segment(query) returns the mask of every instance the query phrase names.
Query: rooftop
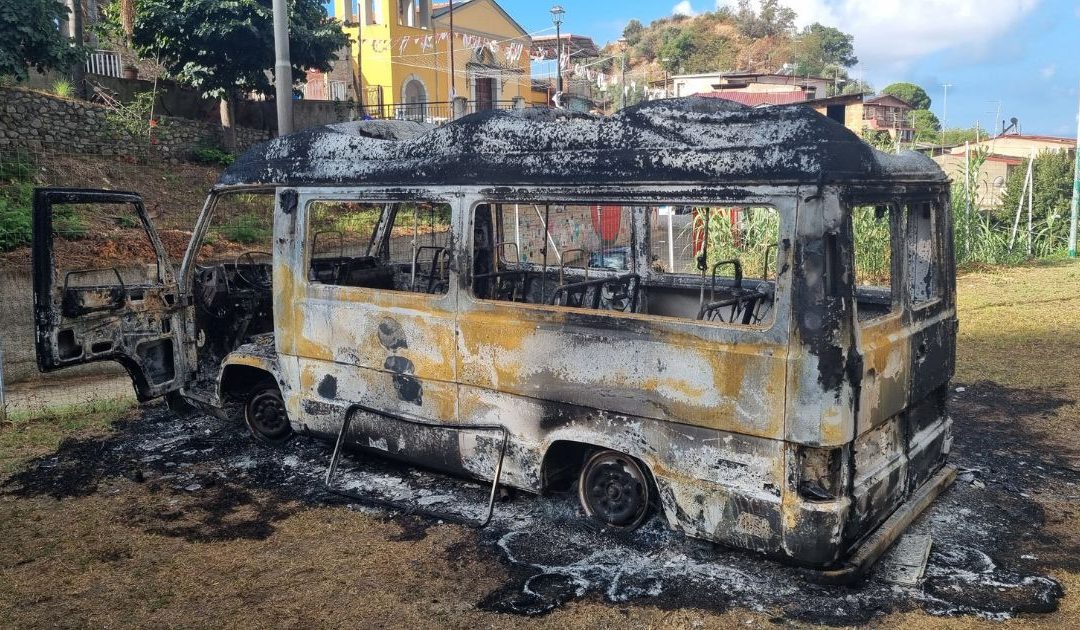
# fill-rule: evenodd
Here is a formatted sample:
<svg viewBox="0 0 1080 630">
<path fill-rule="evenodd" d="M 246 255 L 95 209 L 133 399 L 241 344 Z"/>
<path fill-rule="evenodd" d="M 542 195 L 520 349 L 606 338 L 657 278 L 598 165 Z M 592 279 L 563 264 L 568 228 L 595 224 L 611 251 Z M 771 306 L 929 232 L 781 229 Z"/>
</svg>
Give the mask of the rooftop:
<svg viewBox="0 0 1080 630">
<path fill-rule="evenodd" d="M 698 96 L 710 98 L 718 98 L 727 100 L 751 107 L 756 107 L 766 105 L 777 105 L 801 102 L 807 102 L 807 92 L 743 92 L 719 90 L 714 92 L 699 93 Z"/>
<path fill-rule="evenodd" d="M 396 121 L 364 121 L 312 128 L 263 143 L 243 154 L 222 174 L 218 185 L 341 185 L 352 184 L 398 186 L 441 185 L 608 185 L 682 183 L 700 184 L 819 183 L 834 181 L 944 181 L 945 175 L 930 158 L 913 152 L 896 155 L 877 152 L 842 125 L 800 104 L 752 108 L 719 98 L 689 97 L 646 102 L 604 118 L 545 108 L 481 112 L 435 128 Z"/>
</svg>

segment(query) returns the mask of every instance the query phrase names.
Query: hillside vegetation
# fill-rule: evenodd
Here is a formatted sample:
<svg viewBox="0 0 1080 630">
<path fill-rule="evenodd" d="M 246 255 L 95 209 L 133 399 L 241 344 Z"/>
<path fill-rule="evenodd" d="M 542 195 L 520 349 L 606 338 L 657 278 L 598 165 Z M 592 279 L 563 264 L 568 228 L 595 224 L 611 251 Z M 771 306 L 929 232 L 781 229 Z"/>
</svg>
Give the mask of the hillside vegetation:
<svg viewBox="0 0 1080 630">
<path fill-rule="evenodd" d="M 831 26 L 814 23 L 800 30 L 795 27 L 796 13 L 776 0 L 763 0 L 756 11 L 747 0 L 742 0 L 736 9 L 724 8 L 690 17 L 673 16 L 656 20 L 647 25 L 632 19 L 624 30 L 622 42 L 609 43 L 605 50 L 605 57 L 627 53 L 629 74 L 656 78 L 665 73 L 674 74 L 741 71 L 762 72 L 784 72 L 834 78 L 833 93 L 865 91 L 870 87 L 848 77 L 848 72 L 858 61 L 854 53 L 854 37 Z"/>
</svg>

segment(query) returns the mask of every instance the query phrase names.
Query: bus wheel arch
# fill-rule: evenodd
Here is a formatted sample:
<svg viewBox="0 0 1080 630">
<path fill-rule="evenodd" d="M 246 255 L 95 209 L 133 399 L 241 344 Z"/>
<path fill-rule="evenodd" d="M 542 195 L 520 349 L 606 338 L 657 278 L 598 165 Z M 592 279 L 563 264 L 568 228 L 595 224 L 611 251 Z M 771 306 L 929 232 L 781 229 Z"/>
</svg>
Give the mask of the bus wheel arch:
<svg viewBox="0 0 1080 630">
<path fill-rule="evenodd" d="M 565 440 L 559 440 L 552 443 L 545 452 L 541 469 L 543 492 L 574 490 L 584 513 L 607 527 L 632 531 L 645 522 L 661 502 L 657 484 L 649 466 L 641 459 L 620 451 L 594 444 Z"/>
<path fill-rule="evenodd" d="M 222 400 L 228 400 L 235 411 L 232 415 L 239 415 L 254 437 L 260 441 L 268 443 L 281 443 L 291 438 L 294 434 L 280 387 L 274 375 L 269 371 L 256 367 L 241 365 L 229 365 L 224 368 L 220 382 L 220 389 Z"/>
</svg>

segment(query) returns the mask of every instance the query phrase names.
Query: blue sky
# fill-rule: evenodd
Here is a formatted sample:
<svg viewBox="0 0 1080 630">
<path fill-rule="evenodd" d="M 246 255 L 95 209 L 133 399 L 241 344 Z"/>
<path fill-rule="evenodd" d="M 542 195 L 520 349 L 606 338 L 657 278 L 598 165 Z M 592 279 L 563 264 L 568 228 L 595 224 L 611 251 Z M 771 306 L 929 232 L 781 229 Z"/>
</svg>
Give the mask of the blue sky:
<svg viewBox="0 0 1080 630">
<path fill-rule="evenodd" d="M 797 11 L 799 25 L 819 21 L 855 35 L 855 51 L 861 62 L 852 73 L 879 88 L 896 81 L 910 81 L 923 86 L 934 100 L 931 109 L 950 127 L 975 125 L 997 129 L 1001 119 L 1019 118 L 1023 132 L 1067 136 L 1075 135 L 1080 64 L 1080 0 L 788 0 L 784 3 Z M 528 32 L 553 32 L 548 9 L 556 1 L 565 8 L 563 31 L 590 36 L 599 44 L 618 38 L 626 22 L 634 17 L 645 23 L 677 11 L 690 13 L 716 9 L 717 0 L 497 0 Z M 949 83 L 946 116 L 943 84 Z M 719 0 L 720 4 L 735 4 L 735 0 Z"/>
</svg>

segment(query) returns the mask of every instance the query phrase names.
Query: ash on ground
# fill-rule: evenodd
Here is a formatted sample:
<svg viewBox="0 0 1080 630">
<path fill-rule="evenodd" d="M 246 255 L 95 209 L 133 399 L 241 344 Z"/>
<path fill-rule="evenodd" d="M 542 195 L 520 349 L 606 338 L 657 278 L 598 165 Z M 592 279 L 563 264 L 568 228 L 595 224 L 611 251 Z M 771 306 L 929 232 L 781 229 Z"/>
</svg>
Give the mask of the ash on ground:
<svg viewBox="0 0 1080 630">
<path fill-rule="evenodd" d="M 1066 498 L 1080 493 L 1080 474 L 1066 453 L 1043 442 L 1040 433 L 1030 430 L 1066 401 L 1044 392 L 1011 390 L 986 382 L 958 388 L 950 407 L 956 424 L 952 462 L 961 470 L 958 479 L 908 530 L 933 537 L 925 578 L 917 587 L 900 586 L 873 575 L 857 588 L 815 585 L 802 571 L 748 553 L 690 539 L 668 530 L 658 516 L 633 533 L 598 530 L 582 517 L 573 496 L 539 497 L 521 494 L 498 505 L 492 525 L 478 532 L 480 547 L 505 564 L 511 580 L 476 603 L 481 609 L 526 615 L 544 614 L 575 598 L 601 597 L 611 602 L 718 610 L 739 607 L 776 615 L 776 621 L 787 619 L 832 624 L 864 623 L 892 611 L 920 608 L 937 615 L 975 615 L 994 619 L 1056 610 L 1064 589 L 1045 573 L 1054 568 L 1074 569 L 1078 550 L 1046 533 L 1044 511 L 1033 496 L 1041 492 Z M 131 523 L 152 532 L 199 542 L 238 538 L 265 539 L 298 505 L 343 505 L 402 520 L 409 535 L 419 538 L 443 522 L 373 506 L 386 501 L 415 505 L 419 510 L 443 510 L 476 520 L 486 512 L 487 486 L 360 455 L 346 456 L 339 471 L 338 486 L 376 500 L 366 505 L 326 491 L 322 482 L 332 445 L 302 436 L 276 449 L 257 444 L 241 426 L 203 415 L 179 419 L 163 407 L 149 407 L 138 419 L 119 423 L 114 433 L 104 438 L 65 441 L 54 455 L 38 460 L 6 482 L 2 491 L 17 496 L 86 496 L 96 492 L 101 481 L 124 476 L 158 493 L 194 496 L 198 499 L 153 515 L 132 514 Z"/>
</svg>

